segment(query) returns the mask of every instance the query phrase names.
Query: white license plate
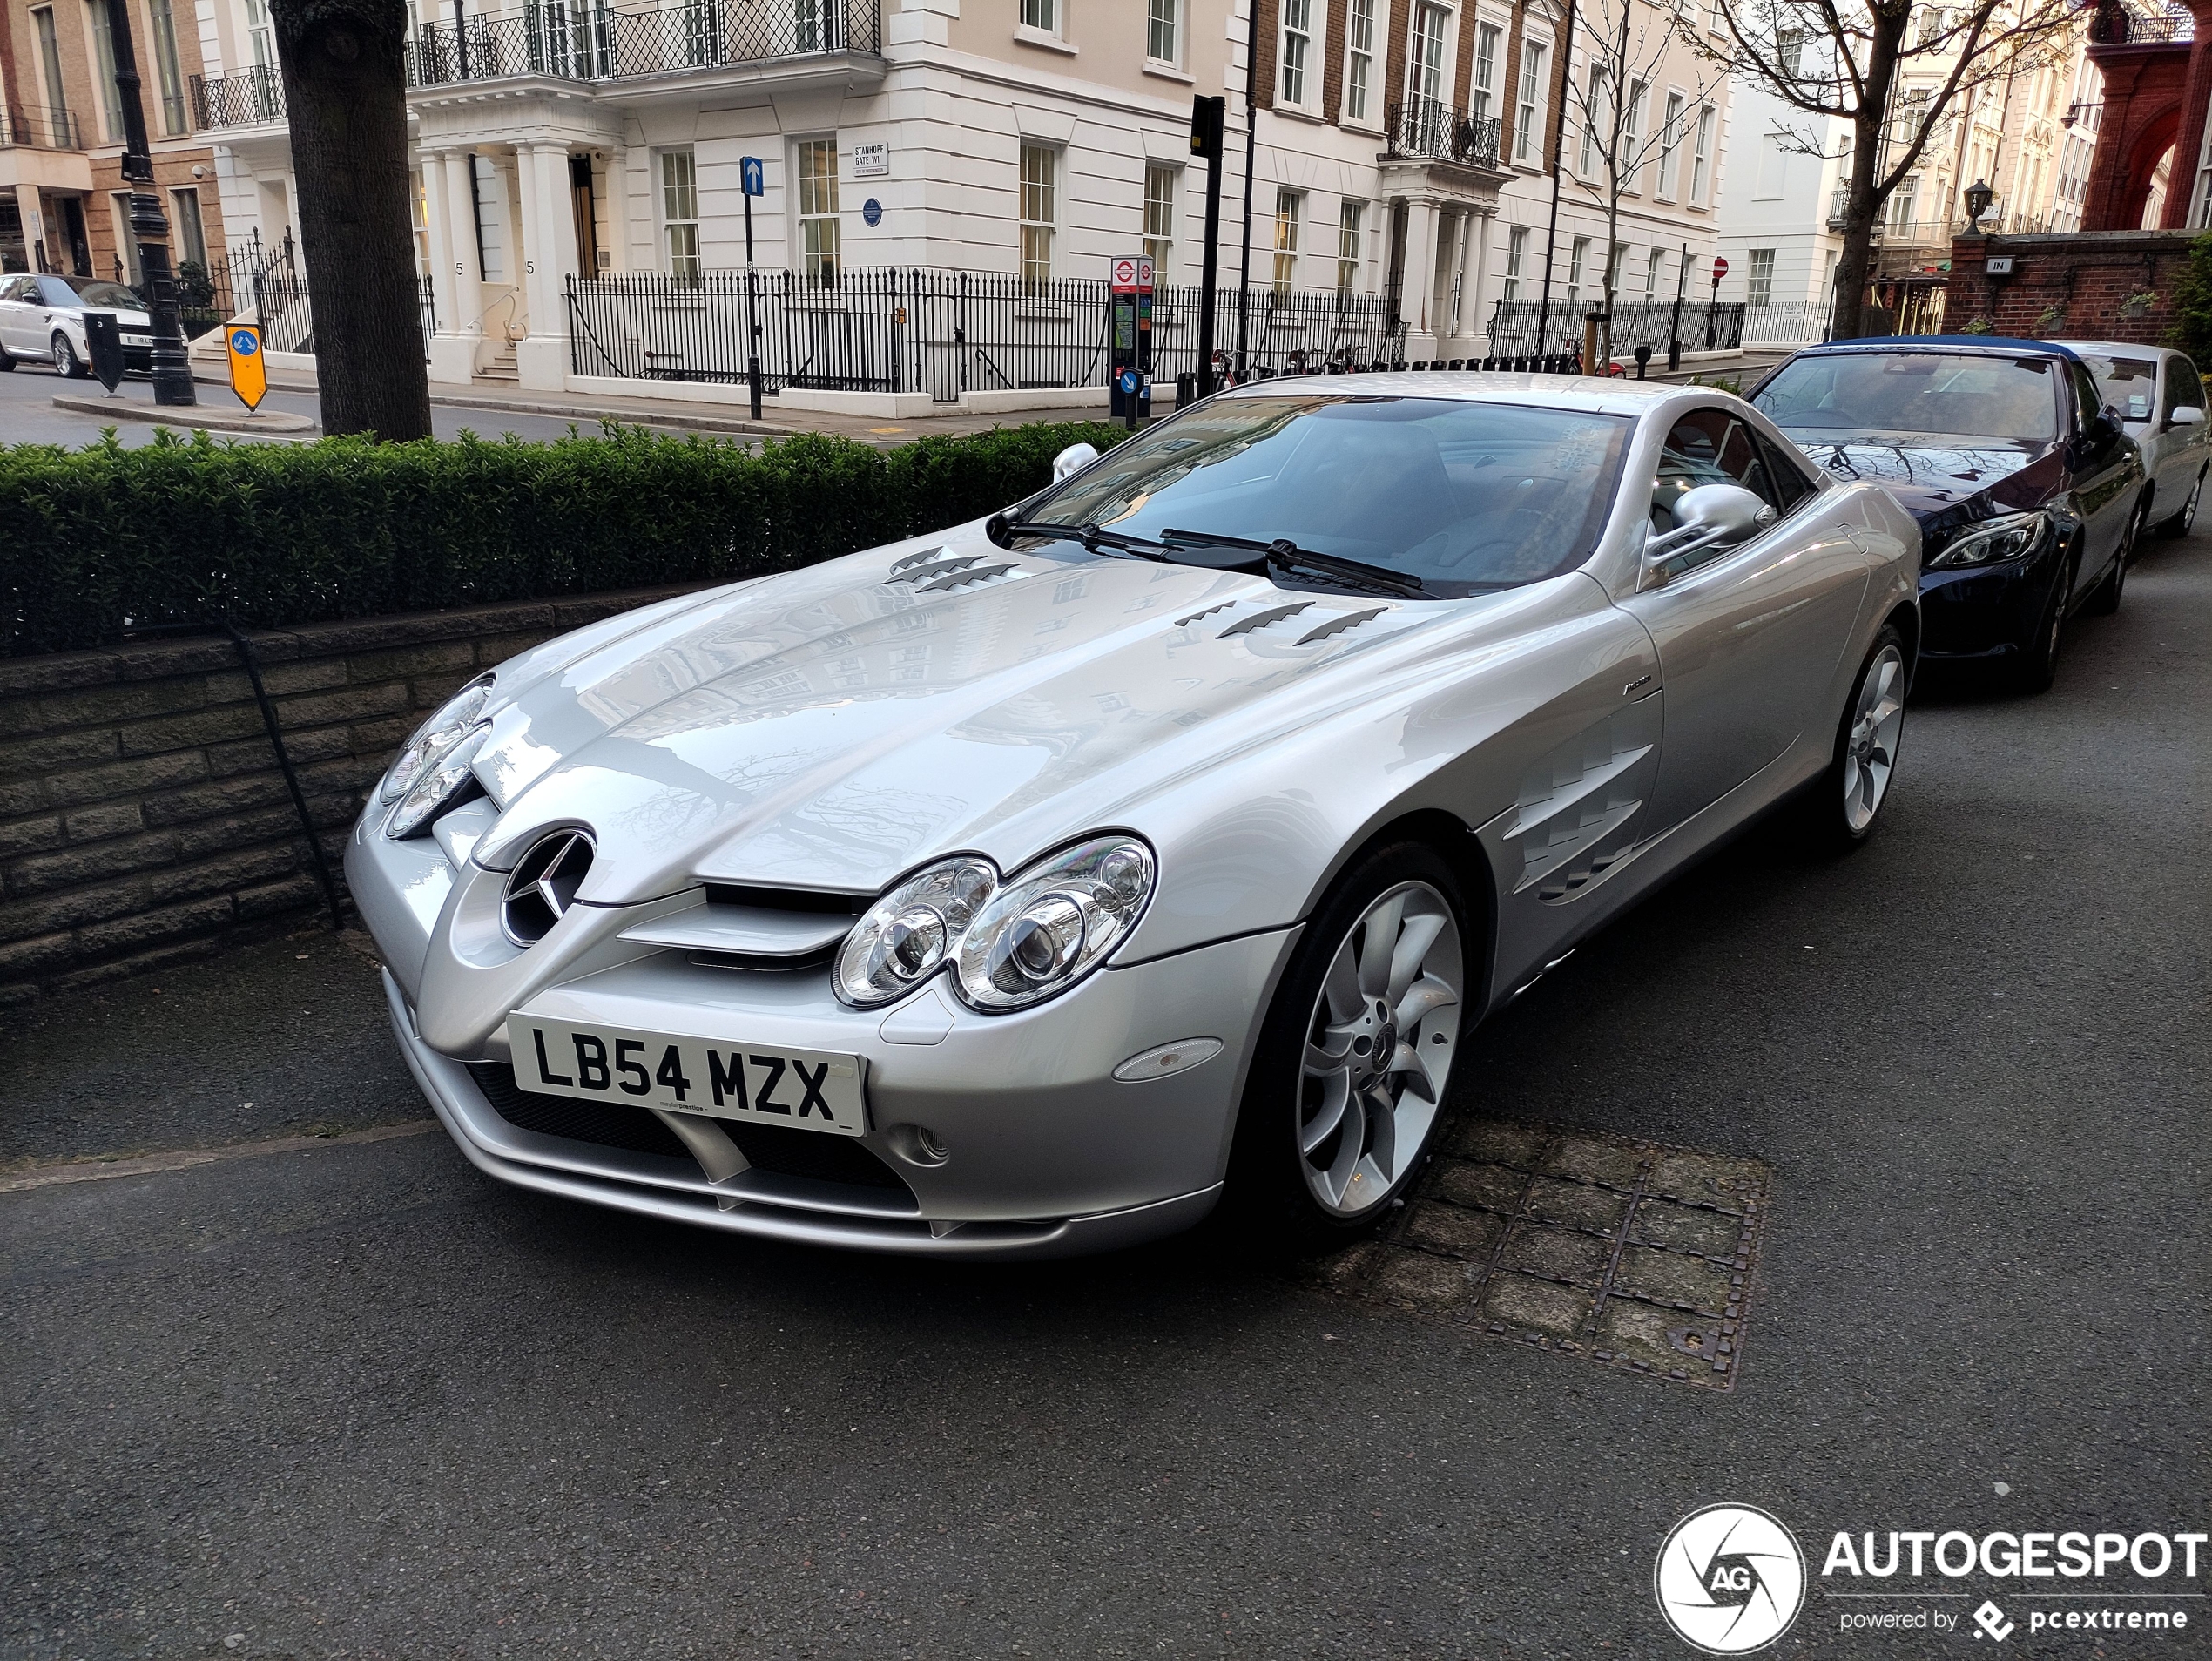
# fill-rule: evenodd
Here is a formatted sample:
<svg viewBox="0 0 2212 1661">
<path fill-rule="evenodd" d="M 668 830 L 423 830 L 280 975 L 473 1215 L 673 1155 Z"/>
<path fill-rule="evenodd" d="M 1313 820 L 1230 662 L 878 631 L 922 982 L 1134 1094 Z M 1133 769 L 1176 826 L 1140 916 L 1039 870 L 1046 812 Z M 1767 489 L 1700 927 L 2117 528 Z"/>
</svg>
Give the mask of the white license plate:
<svg viewBox="0 0 2212 1661">
<path fill-rule="evenodd" d="M 868 1131 L 860 1057 L 765 1042 L 706 1039 L 515 1016 L 508 1023 L 516 1084 L 526 1090 L 856 1137 Z"/>
<path fill-rule="evenodd" d="M 152 336 L 148 334 L 126 334 L 120 337 L 124 344 L 137 346 L 150 346 L 152 342 Z"/>
</svg>

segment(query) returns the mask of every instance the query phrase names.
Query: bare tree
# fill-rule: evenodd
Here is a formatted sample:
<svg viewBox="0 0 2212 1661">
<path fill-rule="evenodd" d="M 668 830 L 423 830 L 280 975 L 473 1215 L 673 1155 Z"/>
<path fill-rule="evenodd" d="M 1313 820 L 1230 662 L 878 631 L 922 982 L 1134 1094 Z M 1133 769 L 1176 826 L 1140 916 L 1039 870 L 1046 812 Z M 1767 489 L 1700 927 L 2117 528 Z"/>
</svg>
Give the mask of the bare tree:
<svg viewBox="0 0 2212 1661">
<path fill-rule="evenodd" d="M 1669 15 L 1644 0 L 1582 0 L 1577 8 L 1576 31 L 1582 57 L 1579 79 L 1571 56 L 1563 66 L 1565 105 L 1581 136 L 1579 165 L 1567 174 L 1575 189 L 1602 206 L 1607 218 L 1602 285 L 1604 298 L 1599 362 L 1609 363 L 1612 354 L 1612 318 L 1619 279 L 1619 225 L 1623 199 L 1641 188 L 1654 164 L 1678 151 L 1688 119 L 1722 77 L 1720 69 L 1708 60 L 1673 119 L 1651 119 L 1652 89 L 1667 82 L 1662 71 L 1676 37 Z"/>
<path fill-rule="evenodd" d="M 2078 17 L 2077 0 L 1669 0 L 1683 35 L 1737 81 L 1769 91 L 1805 119 L 1781 129 L 1786 148 L 1848 164 L 1831 331 L 1836 339 L 1859 334 L 1873 269 L 1873 232 L 1891 197 L 1982 87 L 2057 59 Z M 1851 122 L 1847 148 L 1831 152 L 1827 147 L 1829 118 Z M 1706 34 L 1709 19 L 1725 31 L 1727 51 L 1717 51 Z M 1899 96 L 1909 80 L 1912 96 Z"/>
<path fill-rule="evenodd" d="M 408 20 L 403 0 L 271 0 L 298 185 L 302 248 L 314 311 L 318 382 L 323 427 L 327 434 L 372 433 L 387 441 L 428 436 L 431 426 L 409 202 L 403 48 Z"/>
</svg>

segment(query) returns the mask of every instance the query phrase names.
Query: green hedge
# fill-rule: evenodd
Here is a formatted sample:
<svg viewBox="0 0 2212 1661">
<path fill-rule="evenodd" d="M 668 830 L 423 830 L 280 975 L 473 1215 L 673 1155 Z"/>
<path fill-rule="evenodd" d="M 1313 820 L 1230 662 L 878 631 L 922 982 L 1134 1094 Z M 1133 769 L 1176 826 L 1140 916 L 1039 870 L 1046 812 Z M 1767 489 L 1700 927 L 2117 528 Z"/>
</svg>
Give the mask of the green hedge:
<svg viewBox="0 0 2212 1661">
<path fill-rule="evenodd" d="M 383 444 L 340 438 L 302 446 L 238 444 L 158 434 L 153 446 L 127 450 L 110 441 L 78 452 L 37 445 L 0 451 L 0 656 L 108 645 L 142 626 L 221 619 L 260 627 L 684 582 L 732 579 L 799 566 L 975 517 L 1028 496 L 1049 482 L 1051 457 L 1074 442 L 1109 446 L 1123 431 L 1105 423 L 1042 423 L 954 438 L 932 437 L 887 451 L 846 439 L 803 435 L 751 450 L 725 441 L 665 438 L 624 428 L 544 443 L 475 440 Z"/>
</svg>

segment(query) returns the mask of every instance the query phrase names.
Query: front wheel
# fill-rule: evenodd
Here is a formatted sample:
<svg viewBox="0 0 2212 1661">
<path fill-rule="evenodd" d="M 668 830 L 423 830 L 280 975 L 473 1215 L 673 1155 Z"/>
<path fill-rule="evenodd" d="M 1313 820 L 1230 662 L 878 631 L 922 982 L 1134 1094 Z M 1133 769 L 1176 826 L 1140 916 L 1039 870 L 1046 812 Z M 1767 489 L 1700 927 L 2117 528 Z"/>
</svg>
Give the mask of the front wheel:
<svg viewBox="0 0 2212 1661">
<path fill-rule="evenodd" d="M 2070 559 L 2061 564 L 2045 609 L 2040 615 L 2034 635 L 2025 645 L 2018 672 L 2020 689 L 2032 695 L 2047 692 L 2054 682 L 2075 571 L 2074 563 Z"/>
<path fill-rule="evenodd" d="M 1340 1243 L 1377 1222 L 1414 1176 L 1434 1135 L 1447 1097 L 1467 992 L 1463 908 L 1455 875 L 1433 848 L 1410 841 L 1386 847 L 1362 859 L 1339 881 L 1307 925 L 1265 1019 L 1241 1107 L 1227 1194 L 1230 1213 L 1278 1244 L 1308 1250 Z"/>
<path fill-rule="evenodd" d="M 1823 850 L 1843 851 L 1860 846 L 1872 835 L 1886 802 L 1901 742 L 1909 678 L 1903 635 L 1894 625 L 1885 625 L 1875 638 L 1840 720 L 1831 762 L 1804 800 L 1804 825 L 1811 841 Z"/>
<path fill-rule="evenodd" d="M 82 378 L 86 373 L 83 362 L 77 355 L 70 341 L 63 334 L 57 333 L 51 339 L 52 359 L 57 373 L 65 379 Z"/>
<path fill-rule="evenodd" d="M 2140 537 L 2150 508 L 2146 502 L 2132 518 L 2109 569 L 2085 604 L 2085 610 L 2094 615 L 2113 615 L 2120 607 L 2129 566 L 2135 557 Z"/>
<path fill-rule="evenodd" d="M 2156 529 L 2159 535 L 2168 539 L 2186 537 L 2191 531 L 2199 505 L 2204 477 L 2204 470 L 2201 469 L 2183 505 L 2178 512 L 2158 523 Z"/>
</svg>

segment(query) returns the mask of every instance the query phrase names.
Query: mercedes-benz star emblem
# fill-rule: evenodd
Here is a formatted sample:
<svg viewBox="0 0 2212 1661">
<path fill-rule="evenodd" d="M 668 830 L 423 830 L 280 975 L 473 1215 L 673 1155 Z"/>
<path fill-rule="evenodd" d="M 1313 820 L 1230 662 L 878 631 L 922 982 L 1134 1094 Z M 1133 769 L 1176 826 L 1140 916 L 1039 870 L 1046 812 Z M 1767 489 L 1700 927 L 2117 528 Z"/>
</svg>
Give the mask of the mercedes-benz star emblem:
<svg viewBox="0 0 2212 1661">
<path fill-rule="evenodd" d="M 502 927 L 512 942 L 526 948 L 543 937 L 568 911 L 593 861 L 594 844 L 588 833 L 572 829 L 549 834 L 532 846 L 510 873 L 505 886 L 501 908 Z"/>
</svg>

